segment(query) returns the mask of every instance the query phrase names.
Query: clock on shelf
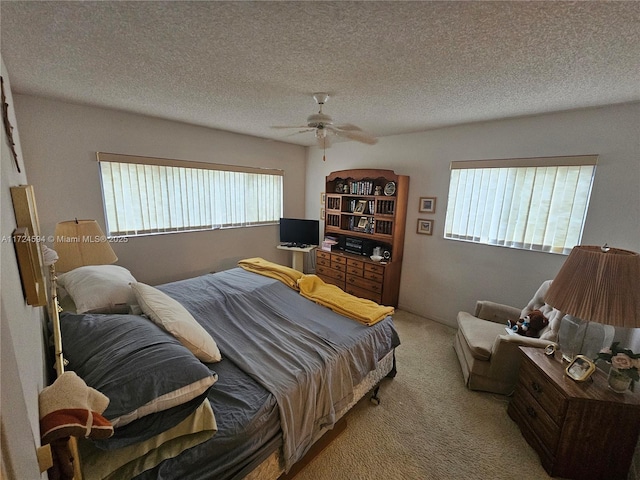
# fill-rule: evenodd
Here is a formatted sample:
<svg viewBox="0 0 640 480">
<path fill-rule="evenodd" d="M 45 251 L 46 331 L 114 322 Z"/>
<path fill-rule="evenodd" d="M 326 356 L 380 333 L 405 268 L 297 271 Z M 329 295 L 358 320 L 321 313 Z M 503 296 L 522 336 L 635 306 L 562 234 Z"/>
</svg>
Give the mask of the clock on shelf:
<svg viewBox="0 0 640 480">
<path fill-rule="evenodd" d="M 391 196 L 395 194 L 396 190 L 396 183 L 392 181 L 391 181 L 387 183 L 386 184 L 384 188 L 384 194 L 387 196 Z"/>
</svg>

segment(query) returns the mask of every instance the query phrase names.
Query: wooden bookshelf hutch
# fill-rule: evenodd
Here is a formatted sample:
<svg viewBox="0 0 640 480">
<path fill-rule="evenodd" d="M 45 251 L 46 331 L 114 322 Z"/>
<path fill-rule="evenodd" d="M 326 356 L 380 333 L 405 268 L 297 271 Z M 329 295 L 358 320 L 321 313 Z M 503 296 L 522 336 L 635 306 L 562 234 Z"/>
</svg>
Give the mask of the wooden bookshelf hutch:
<svg viewBox="0 0 640 480">
<path fill-rule="evenodd" d="M 377 169 L 353 169 L 333 172 L 326 177 L 325 192 L 325 238 L 332 237 L 338 241 L 330 250 L 316 249 L 316 274 L 328 283 L 334 284 L 351 294 L 383 304 L 397 307 L 404 245 L 409 178 L 389 170 Z M 377 246 L 386 254 L 382 261 L 375 262 L 369 257 Z"/>
</svg>

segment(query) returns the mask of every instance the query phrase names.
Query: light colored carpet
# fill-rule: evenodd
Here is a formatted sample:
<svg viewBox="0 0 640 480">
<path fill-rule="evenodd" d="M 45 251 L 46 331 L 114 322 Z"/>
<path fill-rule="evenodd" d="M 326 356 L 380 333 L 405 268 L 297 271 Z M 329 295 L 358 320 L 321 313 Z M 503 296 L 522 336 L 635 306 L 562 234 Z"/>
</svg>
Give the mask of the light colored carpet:
<svg viewBox="0 0 640 480">
<path fill-rule="evenodd" d="M 358 403 L 347 416 L 347 429 L 304 469 L 296 476 L 296 480 L 401 480 L 447 480 L 451 479 L 506 480 L 528 480 L 549 479 L 533 449 L 525 441 L 516 425 L 507 415 L 508 397 L 471 391 L 465 388 L 460 367 L 452 345 L 455 330 L 438 323 L 398 310 L 393 317 L 402 343 L 397 350 L 397 377 L 383 380 L 380 391 L 381 405 L 373 405 L 367 397 Z"/>
</svg>

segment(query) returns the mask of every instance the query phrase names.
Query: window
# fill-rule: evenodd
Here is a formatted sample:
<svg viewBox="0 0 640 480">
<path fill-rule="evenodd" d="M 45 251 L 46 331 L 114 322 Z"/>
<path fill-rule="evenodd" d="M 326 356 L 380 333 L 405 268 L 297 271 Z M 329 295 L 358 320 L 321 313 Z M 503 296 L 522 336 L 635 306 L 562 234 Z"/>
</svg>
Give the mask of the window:
<svg viewBox="0 0 640 480">
<path fill-rule="evenodd" d="M 107 227 L 109 236 L 135 235 L 211 229 L 277 223 L 282 216 L 283 206 L 283 172 L 279 170 L 242 167 L 113 154 L 98 152 L 103 198 Z"/>
<path fill-rule="evenodd" d="M 534 158 L 452 162 L 449 193 L 445 224 L 445 238 L 545 252 L 568 254 L 574 246 L 580 243 L 597 160 L 597 155 L 583 156 Z"/>
</svg>

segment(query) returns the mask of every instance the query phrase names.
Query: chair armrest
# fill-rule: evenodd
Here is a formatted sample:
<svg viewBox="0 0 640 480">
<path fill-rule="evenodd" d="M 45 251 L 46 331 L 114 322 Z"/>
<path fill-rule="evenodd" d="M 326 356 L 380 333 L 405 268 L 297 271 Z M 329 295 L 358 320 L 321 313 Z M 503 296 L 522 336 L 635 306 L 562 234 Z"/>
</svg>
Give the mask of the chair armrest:
<svg viewBox="0 0 640 480">
<path fill-rule="evenodd" d="M 522 346 L 541 348 L 545 348 L 549 344 L 558 344 L 555 342 L 534 337 L 530 337 L 514 334 L 506 334 L 504 335 L 499 335 L 494 343 L 492 351 L 492 362 L 494 356 L 502 349 L 506 346 L 512 346 L 517 349 L 517 347 Z"/>
<path fill-rule="evenodd" d="M 508 320 L 513 320 L 517 321 L 520 317 L 521 310 L 514 307 L 485 300 L 476 302 L 475 317 L 494 322 L 503 324 L 506 326 Z"/>
<path fill-rule="evenodd" d="M 518 377 L 522 356 L 519 350 L 519 346 L 525 346 L 543 348 L 550 344 L 554 344 L 555 342 L 525 336 L 505 334 L 497 337 L 493 345 L 490 362 L 490 375 L 494 378 L 500 378 L 514 385 L 516 384 Z"/>
</svg>

